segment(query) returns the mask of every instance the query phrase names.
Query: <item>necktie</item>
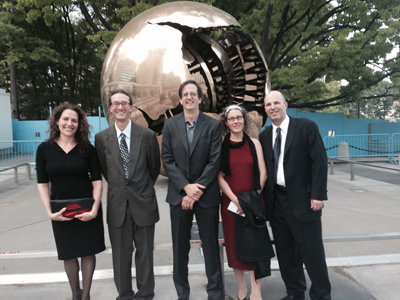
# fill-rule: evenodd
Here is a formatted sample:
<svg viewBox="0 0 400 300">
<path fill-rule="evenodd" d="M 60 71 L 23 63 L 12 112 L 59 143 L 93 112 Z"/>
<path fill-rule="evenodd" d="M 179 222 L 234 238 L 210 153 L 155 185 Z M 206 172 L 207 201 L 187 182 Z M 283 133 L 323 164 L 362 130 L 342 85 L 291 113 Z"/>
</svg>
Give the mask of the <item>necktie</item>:
<svg viewBox="0 0 400 300">
<path fill-rule="evenodd" d="M 128 149 L 125 138 L 125 134 L 123 133 L 121 133 L 120 138 L 121 136 L 120 145 L 120 151 L 122 159 L 124 169 L 125 173 L 125 177 L 128 178 L 129 170 L 129 154 Z"/>
<path fill-rule="evenodd" d="M 279 160 L 281 149 L 281 128 L 278 127 L 276 130 L 276 136 L 273 150 L 274 154 L 274 182 L 277 183 L 277 177 Z"/>
</svg>

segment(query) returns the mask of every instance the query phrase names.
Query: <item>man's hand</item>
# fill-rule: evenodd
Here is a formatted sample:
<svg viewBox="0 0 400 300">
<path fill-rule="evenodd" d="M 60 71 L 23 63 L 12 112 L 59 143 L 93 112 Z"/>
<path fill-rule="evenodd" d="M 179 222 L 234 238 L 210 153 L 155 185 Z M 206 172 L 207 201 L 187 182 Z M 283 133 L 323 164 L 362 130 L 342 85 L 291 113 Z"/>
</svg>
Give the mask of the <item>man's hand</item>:
<svg viewBox="0 0 400 300">
<path fill-rule="evenodd" d="M 186 195 L 193 199 L 193 200 L 198 201 L 199 199 L 203 194 L 202 188 L 203 189 L 207 188 L 206 187 L 200 184 L 196 183 L 192 184 L 188 184 L 183 188 L 186 193 Z"/>
<path fill-rule="evenodd" d="M 195 201 L 194 199 L 186 195 L 187 196 L 183 197 L 181 204 L 182 205 L 182 209 L 185 210 L 192 210 L 193 208 L 193 204 L 194 206 Z"/>
<path fill-rule="evenodd" d="M 311 208 L 313 211 L 317 211 L 322 209 L 324 206 L 323 201 L 311 199 Z"/>
</svg>

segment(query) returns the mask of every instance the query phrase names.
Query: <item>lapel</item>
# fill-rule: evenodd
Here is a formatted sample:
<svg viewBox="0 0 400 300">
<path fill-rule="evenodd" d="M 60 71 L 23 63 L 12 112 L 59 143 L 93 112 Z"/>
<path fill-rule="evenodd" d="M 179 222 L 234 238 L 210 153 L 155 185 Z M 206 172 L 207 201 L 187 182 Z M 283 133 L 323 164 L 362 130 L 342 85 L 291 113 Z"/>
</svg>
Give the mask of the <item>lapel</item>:
<svg viewBox="0 0 400 300">
<path fill-rule="evenodd" d="M 273 133 L 272 135 L 273 125 L 269 126 L 265 129 L 266 133 L 266 139 L 265 137 L 266 145 L 266 151 L 263 153 L 267 153 L 267 155 L 266 159 L 272 161 L 273 155 Z"/>
<path fill-rule="evenodd" d="M 108 132 L 107 143 L 110 150 L 111 155 L 115 163 L 116 168 L 120 171 L 121 175 L 125 178 L 125 174 L 124 170 L 121 156 L 119 146 L 115 125 L 114 124 L 109 127 Z"/>
<path fill-rule="evenodd" d="M 182 139 L 182 143 L 184 146 L 186 153 L 189 153 L 189 147 L 188 143 L 186 127 L 184 114 L 182 111 L 177 117 L 177 125 L 179 133 L 180 138 Z"/>
<path fill-rule="evenodd" d="M 290 147 L 297 132 L 297 125 L 295 119 L 289 117 L 290 121 L 289 120 L 288 132 L 287 134 L 285 147 L 284 154 L 285 155 Z"/>
<path fill-rule="evenodd" d="M 193 151 L 195 148 L 201 134 L 206 124 L 206 118 L 204 114 L 200 111 L 199 110 L 199 114 L 197 122 L 195 129 L 193 138 L 190 149 L 190 155 L 192 155 Z"/>
<path fill-rule="evenodd" d="M 138 125 L 131 121 L 132 126 L 131 127 L 130 147 L 129 166 L 129 172 L 128 179 L 132 178 L 137 164 L 140 151 L 142 142 L 142 135 L 140 131 L 139 133 L 139 125 Z"/>
</svg>

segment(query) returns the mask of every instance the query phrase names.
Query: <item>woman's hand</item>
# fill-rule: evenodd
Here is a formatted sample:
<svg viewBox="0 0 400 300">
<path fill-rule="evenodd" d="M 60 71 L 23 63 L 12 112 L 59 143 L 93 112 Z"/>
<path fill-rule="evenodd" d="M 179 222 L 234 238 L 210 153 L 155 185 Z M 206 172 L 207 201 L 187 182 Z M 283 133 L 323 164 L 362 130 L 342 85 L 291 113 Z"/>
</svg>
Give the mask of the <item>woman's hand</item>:
<svg viewBox="0 0 400 300">
<path fill-rule="evenodd" d="M 92 211 L 88 212 L 87 212 L 77 215 L 75 215 L 75 218 L 79 219 L 81 221 L 86 222 L 92 220 L 96 217 Z"/>
<path fill-rule="evenodd" d="M 242 213 L 243 215 L 243 211 L 240 205 L 237 197 L 234 198 L 230 200 L 238 207 L 237 212 L 237 213 L 241 215 Z"/>
<path fill-rule="evenodd" d="M 65 207 L 58 212 L 49 214 L 49 218 L 54 221 L 70 221 L 73 219 L 65 217 L 62 215 L 63 213 L 66 209 L 66 207 Z"/>
</svg>

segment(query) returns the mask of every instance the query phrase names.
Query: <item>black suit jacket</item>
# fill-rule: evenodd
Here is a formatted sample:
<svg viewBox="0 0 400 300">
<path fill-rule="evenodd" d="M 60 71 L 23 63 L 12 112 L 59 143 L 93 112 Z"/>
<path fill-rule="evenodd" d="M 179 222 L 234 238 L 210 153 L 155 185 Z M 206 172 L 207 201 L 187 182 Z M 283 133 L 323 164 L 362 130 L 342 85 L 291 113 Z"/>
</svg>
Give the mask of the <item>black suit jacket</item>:
<svg viewBox="0 0 400 300">
<path fill-rule="evenodd" d="M 286 187 L 290 204 L 297 219 L 301 222 L 311 222 L 321 217 L 321 210 L 315 212 L 311 210 L 310 199 L 321 200 L 327 200 L 327 158 L 325 148 L 317 126 L 313 121 L 306 119 L 290 118 L 284 153 L 283 163 Z M 271 125 L 260 134 L 259 139 L 262 145 L 266 164 L 268 177 L 264 190 L 264 198 L 266 202 L 267 212 L 270 220 L 272 212 L 273 214 L 274 198 L 273 142 L 272 140 L 273 136 L 272 131 L 273 126 Z"/>
<path fill-rule="evenodd" d="M 107 223 L 111 226 L 116 227 L 120 227 L 123 223 L 126 210 L 126 201 L 129 201 L 129 206 L 135 222 L 138 226 L 147 226 L 154 225 L 159 219 L 159 213 L 154 185 L 160 172 L 160 155 L 158 142 L 155 133 L 151 130 L 145 127 L 132 122 L 130 146 L 129 169 L 129 176 L 126 180 L 122 162 L 116 130 L 114 125 L 102 131 L 95 136 L 95 143 L 102 169 L 102 173 L 108 183 L 107 204 Z"/>
<path fill-rule="evenodd" d="M 186 194 L 183 189 L 188 183 L 199 183 L 206 187 L 197 203 L 202 207 L 207 208 L 221 203 L 221 199 L 217 176 L 220 169 L 221 159 L 221 151 L 222 135 L 220 123 L 216 120 L 204 114 L 200 111 L 194 133 L 193 139 L 189 150 L 184 114 L 183 112 L 166 121 L 164 124 L 162 144 L 162 159 L 164 167 L 169 179 L 168 186 L 167 202 L 173 205 L 177 205 L 181 203 L 182 199 Z"/>
</svg>

